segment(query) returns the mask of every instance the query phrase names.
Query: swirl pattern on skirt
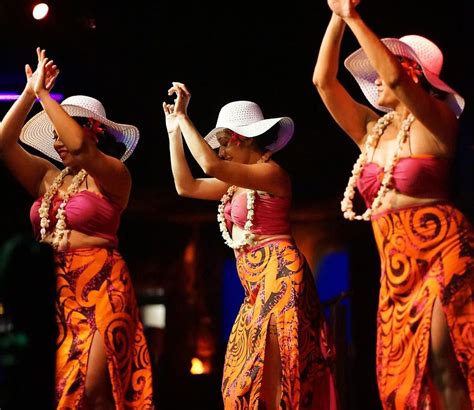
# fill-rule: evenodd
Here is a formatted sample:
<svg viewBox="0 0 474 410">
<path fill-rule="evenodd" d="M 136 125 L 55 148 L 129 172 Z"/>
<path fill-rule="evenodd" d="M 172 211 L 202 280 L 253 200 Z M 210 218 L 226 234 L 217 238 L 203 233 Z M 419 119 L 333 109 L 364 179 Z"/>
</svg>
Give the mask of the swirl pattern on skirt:
<svg viewBox="0 0 474 410">
<path fill-rule="evenodd" d="M 305 259 L 293 242 L 288 240 L 279 240 L 256 247 L 240 255 L 237 259 L 237 270 L 245 292 L 245 298 L 242 304 L 229 338 L 225 360 L 222 390 L 225 409 L 258 409 L 263 370 L 265 346 L 268 326 L 271 316 L 275 316 L 281 361 L 282 373 L 281 385 L 282 395 L 280 407 L 286 409 L 301 410 L 306 409 L 323 410 L 336 409 L 335 389 L 331 370 L 334 364 L 335 354 L 334 348 L 328 339 L 326 324 L 320 307 L 312 273 Z"/>
<path fill-rule="evenodd" d="M 56 253 L 57 301 L 57 319 L 59 332 L 57 340 L 56 369 L 56 400 L 58 409 L 82 409 L 89 354 L 94 335 L 98 332 L 103 338 L 116 409 L 153 409 L 152 384 L 152 376 L 149 355 L 137 304 L 126 264 L 117 251 L 100 248 L 86 248 Z"/>
<path fill-rule="evenodd" d="M 449 204 L 437 204 L 428 206 L 419 206 L 385 213 L 371 219 L 381 262 L 381 283 L 377 321 L 377 378 L 383 409 L 431 409 L 433 401 L 429 388 L 428 353 L 429 355 L 432 311 L 436 299 L 440 300 L 447 321 L 454 350 L 469 389 L 471 401 L 474 406 L 474 235 L 472 227 L 462 213 Z"/>
</svg>

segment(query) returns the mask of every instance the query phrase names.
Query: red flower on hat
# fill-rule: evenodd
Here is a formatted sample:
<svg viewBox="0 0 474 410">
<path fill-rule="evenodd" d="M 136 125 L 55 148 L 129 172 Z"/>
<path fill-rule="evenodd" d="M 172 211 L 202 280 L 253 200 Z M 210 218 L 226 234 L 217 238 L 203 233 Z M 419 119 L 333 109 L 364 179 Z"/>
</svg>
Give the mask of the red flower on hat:
<svg viewBox="0 0 474 410">
<path fill-rule="evenodd" d="M 89 117 L 87 122 L 86 127 L 91 130 L 94 134 L 99 135 L 103 135 L 105 132 L 105 125 L 104 125 L 99 121 L 91 117 Z"/>
<path fill-rule="evenodd" d="M 240 146 L 240 144 L 243 140 L 244 137 L 237 133 L 231 130 L 230 129 L 231 137 L 228 143 L 233 143 L 238 146 Z"/>
<path fill-rule="evenodd" d="M 423 74 L 423 72 L 420 65 L 415 61 L 404 57 L 399 57 L 402 66 L 407 73 L 415 83 L 419 83 L 419 79 Z"/>
</svg>

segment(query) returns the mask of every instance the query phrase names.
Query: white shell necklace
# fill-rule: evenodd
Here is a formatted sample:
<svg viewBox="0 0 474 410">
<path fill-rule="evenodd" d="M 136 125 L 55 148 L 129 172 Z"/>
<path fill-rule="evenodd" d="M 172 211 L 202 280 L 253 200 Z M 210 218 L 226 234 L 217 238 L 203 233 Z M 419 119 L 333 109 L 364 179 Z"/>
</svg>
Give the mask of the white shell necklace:
<svg viewBox="0 0 474 410">
<path fill-rule="evenodd" d="M 65 208 L 69 199 L 78 192 L 79 188 L 87 176 L 87 172 L 82 169 L 74 176 L 71 183 L 68 188 L 58 209 L 56 215 L 57 220 L 54 231 L 52 233 L 52 245 L 54 249 L 58 249 L 63 239 L 66 232 L 66 221 Z M 40 242 L 44 242 L 47 235 L 47 230 L 50 224 L 49 214 L 52 200 L 57 193 L 65 178 L 71 171 L 68 166 L 57 175 L 45 194 L 44 195 L 38 211 L 40 218 Z"/>
<path fill-rule="evenodd" d="M 395 113 L 392 111 L 378 119 L 371 132 L 367 137 L 361 153 L 353 168 L 352 173 L 344 193 L 344 198 L 341 203 L 341 209 L 346 219 L 353 220 L 363 220 L 368 221 L 376 209 L 380 206 L 385 195 L 390 190 L 393 176 L 393 171 L 399 159 L 402 146 L 408 138 L 411 124 L 414 120 L 414 116 L 410 114 L 403 121 L 397 136 L 397 147 L 392 157 L 384 167 L 384 175 L 379 189 L 376 196 L 371 205 L 362 215 L 357 215 L 353 210 L 353 201 L 357 181 L 360 176 L 368 158 L 367 153 L 371 147 L 376 147 L 381 136 L 386 128 L 394 119 Z"/>
<path fill-rule="evenodd" d="M 225 206 L 230 202 L 238 187 L 234 185 L 231 185 L 221 199 L 221 203 L 219 204 L 217 218 L 222 236 L 226 244 L 233 249 L 239 249 L 247 245 L 253 245 L 255 242 L 255 235 L 250 231 L 253 225 L 254 211 L 254 207 L 256 191 L 249 189 L 246 190 L 247 200 L 247 219 L 243 231 L 243 236 L 239 241 L 234 241 L 228 231 L 225 218 Z M 268 161 L 272 153 L 271 151 L 267 151 L 256 163 L 262 163 Z"/>
</svg>

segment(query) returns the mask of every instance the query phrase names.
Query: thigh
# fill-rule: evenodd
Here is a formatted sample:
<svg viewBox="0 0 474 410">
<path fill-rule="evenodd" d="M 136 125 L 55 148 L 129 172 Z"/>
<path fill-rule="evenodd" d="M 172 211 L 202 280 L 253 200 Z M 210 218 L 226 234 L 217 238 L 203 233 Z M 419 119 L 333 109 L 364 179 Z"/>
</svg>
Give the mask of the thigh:
<svg viewBox="0 0 474 410">
<path fill-rule="evenodd" d="M 90 349 L 85 384 L 85 396 L 88 401 L 93 401 L 100 397 L 112 400 L 112 390 L 107 362 L 106 352 L 103 339 L 100 333 L 96 331 L 93 338 Z"/>
<path fill-rule="evenodd" d="M 278 339 L 276 320 L 274 315 L 272 315 L 268 324 L 265 348 L 265 352 L 263 372 L 260 396 L 260 402 L 265 405 L 258 408 L 269 409 L 279 409 L 281 392 L 281 376 L 282 372 L 281 367 L 281 360 Z"/>
<path fill-rule="evenodd" d="M 466 382 L 463 376 L 457 359 L 454 350 L 450 337 L 448 324 L 441 303 L 437 297 L 434 303 L 431 322 L 430 355 L 430 372 L 434 382 L 439 386 L 444 385 L 461 384 L 465 386 Z"/>
</svg>

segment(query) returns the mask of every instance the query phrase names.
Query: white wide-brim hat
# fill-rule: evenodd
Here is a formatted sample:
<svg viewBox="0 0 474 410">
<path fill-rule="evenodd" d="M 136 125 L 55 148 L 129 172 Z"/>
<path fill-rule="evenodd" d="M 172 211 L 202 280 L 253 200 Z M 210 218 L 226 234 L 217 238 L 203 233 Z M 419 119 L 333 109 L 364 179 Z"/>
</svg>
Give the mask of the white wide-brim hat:
<svg viewBox="0 0 474 410">
<path fill-rule="evenodd" d="M 61 104 L 62 108 L 72 117 L 78 117 L 93 118 L 106 126 L 106 131 L 116 138 L 116 140 L 125 144 L 126 150 L 122 156 L 120 161 L 125 161 L 132 153 L 136 147 L 139 139 L 139 132 L 138 128 L 132 125 L 122 124 L 114 122 L 106 118 L 106 113 L 102 103 L 94 98 L 81 95 L 77 95 L 66 98 Z M 53 124 L 44 110 L 34 116 L 23 126 L 20 138 L 22 142 L 36 149 L 51 158 L 60 162 L 62 162 L 57 152 L 54 148 L 54 142 L 53 135 L 54 129 Z"/>
<path fill-rule="evenodd" d="M 220 110 L 215 128 L 208 133 L 205 139 L 210 146 L 214 149 L 219 147 L 220 145 L 217 139 L 217 132 L 224 129 L 229 129 L 238 134 L 248 138 L 256 137 L 264 133 L 278 123 L 279 127 L 275 141 L 266 147 L 269 151 L 277 152 L 287 145 L 294 133 L 294 123 L 292 119 L 288 117 L 282 117 L 265 119 L 260 108 L 256 103 L 249 101 L 235 101 L 225 105 Z"/>
<path fill-rule="evenodd" d="M 400 38 L 385 38 L 381 40 L 385 45 L 393 54 L 414 60 L 419 64 L 427 81 L 435 88 L 448 93 L 446 101 L 457 117 L 461 116 L 465 103 L 464 98 L 439 78 L 443 62 L 443 55 L 440 49 L 431 41 L 419 35 L 408 35 Z M 391 109 L 377 104 L 378 96 L 377 87 L 374 82 L 378 77 L 377 73 L 370 63 L 362 47 L 347 57 L 344 63 L 345 66 L 354 77 L 368 100 L 375 108 L 386 112 Z"/>
</svg>

